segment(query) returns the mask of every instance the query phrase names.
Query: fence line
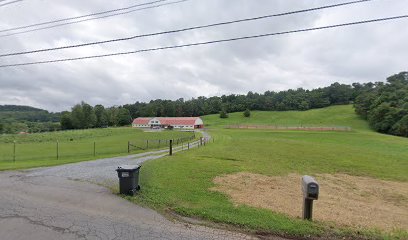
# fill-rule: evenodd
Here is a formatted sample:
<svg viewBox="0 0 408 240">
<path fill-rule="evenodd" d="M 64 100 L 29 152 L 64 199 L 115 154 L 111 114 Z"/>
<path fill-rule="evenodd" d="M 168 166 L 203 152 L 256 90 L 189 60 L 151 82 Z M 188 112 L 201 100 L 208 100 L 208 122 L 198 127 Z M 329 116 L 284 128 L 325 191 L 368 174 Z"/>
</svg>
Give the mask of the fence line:
<svg viewBox="0 0 408 240">
<path fill-rule="evenodd" d="M 174 151 L 173 150 L 177 151 L 176 152 L 188 150 L 195 147 L 199 148 L 204 146 L 205 147 L 207 143 L 210 143 L 210 137 L 201 137 L 198 139 L 194 139 L 197 140 L 192 142 L 188 141 L 187 140 L 187 144 L 183 143 L 182 142 L 181 146 L 175 147 L 173 147 L 172 141 L 170 141 L 169 148 L 169 155 L 172 156 Z M 213 139 L 213 144 L 214 142 L 214 137 Z"/>
<path fill-rule="evenodd" d="M 194 140 L 196 137 L 195 133 L 191 135 L 191 136 L 173 139 L 149 139 L 144 140 L 144 144 L 143 141 L 138 143 L 134 142 L 128 142 L 128 153 L 132 153 L 132 148 L 134 148 L 142 150 L 154 149 L 158 149 L 162 147 L 166 147 L 170 144 L 170 140 L 172 140 L 173 145 L 177 146 L 188 141 Z"/>
<path fill-rule="evenodd" d="M 282 130 L 288 130 L 309 131 L 350 131 L 353 129 L 350 127 L 320 127 L 300 126 L 291 127 L 289 126 L 281 126 L 261 125 L 229 125 L 224 128 L 231 129 L 261 129 Z"/>
<path fill-rule="evenodd" d="M 76 157 L 95 157 L 98 155 L 123 154 L 130 153 L 136 150 L 159 149 L 157 148 L 168 147 L 169 139 L 147 139 L 145 140 L 134 141 L 122 142 L 109 143 L 101 141 L 98 145 L 96 141 L 85 142 L 87 143 L 79 142 L 60 142 L 26 143 L 18 144 L 18 142 L 14 141 L 10 144 L 0 144 L 0 162 L 13 162 L 33 160 L 50 160 L 73 159 Z M 195 133 L 190 136 L 172 139 L 175 146 L 177 146 L 181 144 L 195 139 L 196 137 Z"/>
</svg>

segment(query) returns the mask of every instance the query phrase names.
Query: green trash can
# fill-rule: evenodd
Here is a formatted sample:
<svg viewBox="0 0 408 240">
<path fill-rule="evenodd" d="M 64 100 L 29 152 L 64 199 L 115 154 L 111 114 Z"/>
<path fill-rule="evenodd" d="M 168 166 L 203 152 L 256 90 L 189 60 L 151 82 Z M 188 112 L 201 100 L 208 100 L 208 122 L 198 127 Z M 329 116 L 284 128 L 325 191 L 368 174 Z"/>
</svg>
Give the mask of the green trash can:
<svg viewBox="0 0 408 240">
<path fill-rule="evenodd" d="M 140 191 L 139 180 L 139 171 L 141 167 L 140 165 L 122 165 L 124 166 L 119 166 L 116 170 L 118 174 L 119 180 L 120 195 L 121 194 L 129 195 L 133 196 L 139 189 Z"/>
</svg>

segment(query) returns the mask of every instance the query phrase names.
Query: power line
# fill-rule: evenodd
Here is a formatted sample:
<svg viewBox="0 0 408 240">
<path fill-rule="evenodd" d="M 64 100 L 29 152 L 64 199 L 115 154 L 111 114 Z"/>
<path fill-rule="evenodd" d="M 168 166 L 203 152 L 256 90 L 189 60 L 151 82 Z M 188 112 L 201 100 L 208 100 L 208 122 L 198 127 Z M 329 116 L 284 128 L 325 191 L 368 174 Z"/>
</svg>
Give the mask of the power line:
<svg viewBox="0 0 408 240">
<path fill-rule="evenodd" d="M 39 28 L 13 33 L 2 35 L 0 35 L 0 38 L 5 37 L 26 33 L 47 29 L 49 29 L 62 26 L 74 24 L 93 20 L 106 18 L 114 16 L 122 15 L 130 13 L 149 9 L 158 8 L 163 6 L 176 4 L 188 1 L 190 0 L 178 0 L 180 1 L 175 1 L 167 3 L 165 3 L 153 6 L 140 8 L 124 12 L 116 13 L 104 16 L 101 16 L 87 19 L 81 20 L 65 23 Z M 167 0 L 166 0 L 164 1 L 169 1 Z"/>
<path fill-rule="evenodd" d="M 165 1 L 169 1 L 167 0 L 156 0 L 156 1 L 139 4 L 133 5 L 126 7 L 115 9 L 99 12 L 84 15 L 73 17 L 66 18 L 49 21 L 33 24 L 17 27 L 6 29 L 0 30 L 0 32 L 4 32 L 22 29 L 45 25 L 55 23 L 66 21 L 79 19 L 82 18 L 95 16 L 113 12 L 122 11 L 137 7 L 153 4 Z"/>
<path fill-rule="evenodd" d="M 0 7 L 15 3 L 23 1 L 24 0 L 15 0 L 13 1 L 1 4 L 0 3 Z M 1 2 L 6 1 L 4 0 L 2 1 L 0 1 Z"/>
<path fill-rule="evenodd" d="M 355 1 L 323 6 L 312 8 L 281 13 L 242 19 L 211 24 L 192 27 L 185 28 L 174 30 L 153 33 L 147 34 L 138 35 L 122 38 L 113 39 L 101 41 L 80 44 L 58 47 L 34 50 L 4 54 L 0 54 L 0 57 L 12 56 L 42 52 L 59 50 L 73 48 L 88 46 L 92 45 L 103 44 L 122 41 L 126 41 L 138 38 L 148 37 L 167 34 L 176 33 L 206 28 L 238 23 L 258 20 L 289 15 L 302 13 L 320 10 L 324 9 L 337 7 L 359 3 L 371 1 L 373 0 L 359 0 Z"/>
<path fill-rule="evenodd" d="M 132 54 L 146 52 L 156 51 L 161 50 L 181 48 L 187 47 L 204 45 L 234 41 L 252 39 L 266 37 L 270 36 L 283 35 L 304 32 L 335 28 L 356 25 L 378 22 L 393 20 L 399 19 L 408 18 L 408 15 L 397 16 L 384 18 L 380 18 L 361 21 L 355 22 L 344 23 L 340 24 L 317 27 L 302 29 L 280 32 L 270 33 L 240 37 L 225 39 L 194 43 L 178 45 L 145 49 L 138 50 L 126 52 L 113 53 L 109 54 L 96 55 L 80 57 L 51 60 L 30 62 L 13 64 L 0 65 L 0 68 L 19 66 L 23 66 L 32 65 L 52 63 L 72 61 L 88 59 L 99 58 L 111 56 L 115 56 Z"/>
</svg>

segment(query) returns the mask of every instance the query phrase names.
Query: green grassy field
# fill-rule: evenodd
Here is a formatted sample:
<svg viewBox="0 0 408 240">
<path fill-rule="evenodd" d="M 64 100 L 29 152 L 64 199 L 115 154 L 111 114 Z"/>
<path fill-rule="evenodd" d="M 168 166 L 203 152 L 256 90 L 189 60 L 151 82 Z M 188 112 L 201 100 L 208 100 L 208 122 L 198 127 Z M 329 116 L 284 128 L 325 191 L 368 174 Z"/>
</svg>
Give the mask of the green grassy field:
<svg viewBox="0 0 408 240">
<path fill-rule="evenodd" d="M 343 105 L 341 106 L 335 106 L 319 109 L 315 109 L 301 112 L 297 111 L 269 112 L 255 111 L 251 112 L 251 117 L 247 118 L 244 117 L 242 112 L 232 113 L 229 114 L 229 118 L 225 119 L 219 118 L 219 115 L 211 115 L 203 117 L 206 127 L 213 128 L 221 128 L 230 125 L 238 124 L 247 125 L 245 124 L 264 125 L 291 126 L 314 126 L 337 127 L 350 127 L 357 131 L 367 131 L 371 132 L 366 121 L 362 120 L 355 114 L 352 105 Z"/>
<path fill-rule="evenodd" d="M 146 148 L 147 144 L 146 140 L 150 140 L 149 149 L 158 148 L 158 141 L 152 141 L 161 139 L 160 147 L 164 147 L 166 139 L 176 139 L 191 136 L 193 133 L 174 131 L 152 132 L 144 132 L 138 129 L 128 128 L 108 128 L 104 129 L 77 130 L 21 135 L 6 135 L 0 136 L 0 170 L 5 170 L 27 168 L 56 165 L 106 157 L 124 155 L 128 154 L 128 141 L 132 142 L 131 153 L 137 153 L 143 151 L 141 148 Z M 15 163 L 14 161 L 14 141 L 16 141 L 16 146 Z M 57 157 L 57 140 L 58 142 L 58 160 Z"/>
<path fill-rule="evenodd" d="M 259 209 L 243 205 L 234 205 L 225 194 L 208 190 L 216 185 L 211 181 L 217 176 L 240 172 L 258 173 L 270 176 L 281 176 L 293 173 L 313 175 L 319 173 L 345 173 L 353 175 L 408 182 L 408 139 L 375 133 L 369 129 L 366 122 L 357 117 L 351 106 L 336 106 L 327 108 L 302 112 L 252 112 L 251 118 L 244 118 L 241 113 L 232 113 L 228 119 L 221 119 L 216 115 L 204 117 L 205 125 L 211 127 L 209 131 L 215 139 L 215 143 L 210 143 L 206 147 L 145 163 L 141 175 L 142 192 L 131 200 L 140 204 L 144 204 L 162 211 L 172 211 L 185 216 L 195 217 L 216 222 L 230 224 L 249 231 L 263 232 L 289 236 L 308 236 L 312 235 L 325 236 L 331 235 L 376 238 L 389 238 L 402 239 L 408 237 L 406 230 L 397 230 L 389 233 L 368 229 L 344 229 L 317 222 L 310 222 L 292 218 L 264 209 Z M 224 129 L 223 127 L 230 124 L 274 124 L 282 126 L 312 125 L 317 126 L 352 126 L 352 132 L 320 132 Z"/>
</svg>

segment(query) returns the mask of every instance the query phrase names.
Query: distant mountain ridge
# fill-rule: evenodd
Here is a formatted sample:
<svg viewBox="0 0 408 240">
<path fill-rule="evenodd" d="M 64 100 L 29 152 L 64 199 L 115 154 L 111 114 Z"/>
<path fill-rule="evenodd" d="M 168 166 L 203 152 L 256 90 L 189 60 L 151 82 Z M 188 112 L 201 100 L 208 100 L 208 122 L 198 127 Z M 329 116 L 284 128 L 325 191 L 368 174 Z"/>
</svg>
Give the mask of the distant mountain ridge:
<svg viewBox="0 0 408 240">
<path fill-rule="evenodd" d="M 27 132 L 31 133 L 38 132 L 54 131 L 60 129 L 60 113 L 51 113 L 46 110 L 28 106 L 14 105 L 0 105 L 0 134 L 12 134 L 22 132 Z"/>
<path fill-rule="evenodd" d="M 48 112 L 48 111 L 41 109 L 29 106 L 19 105 L 0 105 L 0 112 L 38 112 L 43 111 Z"/>
</svg>

